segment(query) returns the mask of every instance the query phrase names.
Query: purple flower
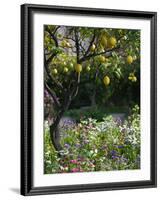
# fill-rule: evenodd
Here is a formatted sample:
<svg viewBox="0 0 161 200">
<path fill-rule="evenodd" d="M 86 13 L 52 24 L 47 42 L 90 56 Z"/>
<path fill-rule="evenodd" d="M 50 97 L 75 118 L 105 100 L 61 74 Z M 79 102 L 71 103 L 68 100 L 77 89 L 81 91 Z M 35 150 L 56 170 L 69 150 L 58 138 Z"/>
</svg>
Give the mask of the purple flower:
<svg viewBox="0 0 161 200">
<path fill-rule="evenodd" d="M 66 143 L 64 145 L 65 148 L 69 149 L 70 147 L 70 145 Z"/>
<path fill-rule="evenodd" d="M 114 155 L 113 154 L 112 159 L 116 159 L 120 157 L 116 155 Z"/>
<path fill-rule="evenodd" d="M 118 118 L 114 121 L 118 124 L 116 125 L 121 125 L 122 123 L 122 121 L 120 117 L 116 117 Z"/>
<path fill-rule="evenodd" d="M 117 148 L 121 149 L 121 148 L 125 147 L 122 145 L 118 145 Z"/>
<path fill-rule="evenodd" d="M 119 164 L 124 163 L 126 162 L 127 164 L 128 159 L 122 156 L 120 156 L 118 162 Z"/>
<path fill-rule="evenodd" d="M 113 157 L 114 156 L 118 153 L 114 150 L 111 150 L 110 153 Z"/>
<path fill-rule="evenodd" d="M 82 145 L 78 143 L 74 146 L 76 146 L 76 148 L 82 147 L 80 146 Z"/>
</svg>

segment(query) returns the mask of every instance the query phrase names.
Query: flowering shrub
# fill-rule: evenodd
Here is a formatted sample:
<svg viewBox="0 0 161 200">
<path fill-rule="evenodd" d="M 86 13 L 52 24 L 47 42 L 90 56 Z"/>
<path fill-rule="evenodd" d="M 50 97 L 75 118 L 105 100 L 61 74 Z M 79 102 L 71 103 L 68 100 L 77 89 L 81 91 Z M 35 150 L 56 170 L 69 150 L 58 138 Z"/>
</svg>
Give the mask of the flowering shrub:
<svg viewBox="0 0 161 200">
<path fill-rule="evenodd" d="M 120 119 L 114 120 L 111 115 L 104 118 L 103 117 L 103 121 L 99 122 L 95 119 L 89 118 L 80 122 L 70 129 L 67 129 L 65 136 L 62 136 L 61 143 L 64 148 L 59 154 L 62 156 L 58 156 L 58 152 L 55 151 L 51 143 L 50 138 L 48 126 L 45 126 L 45 139 L 44 172 L 48 174 L 53 173 L 60 173 L 75 172 L 104 171 L 115 170 L 140 169 L 140 120 L 139 107 L 135 106 L 132 110 L 131 115 L 122 123 Z"/>
</svg>

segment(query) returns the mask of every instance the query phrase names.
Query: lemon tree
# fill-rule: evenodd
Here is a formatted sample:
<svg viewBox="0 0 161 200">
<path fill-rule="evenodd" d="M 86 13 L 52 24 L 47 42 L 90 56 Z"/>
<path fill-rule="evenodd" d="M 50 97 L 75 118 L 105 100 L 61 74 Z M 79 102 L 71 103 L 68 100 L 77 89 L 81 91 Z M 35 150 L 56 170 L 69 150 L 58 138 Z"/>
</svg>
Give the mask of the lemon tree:
<svg viewBox="0 0 161 200">
<path fill-rule="evenodd" d="M 80 93 L 85 95 L 83 96 L 89 96 L 92 105 L 97 104 L 97 98 L 106 101 L 109 97 L 117 94 L 121 91 L 124 91 L 128 84 L 131 87 L 136 84 L 139 80 L 140 54 L 140 31 L 134 30 L 130 30 L 103 28 L 73 27 L 63 26 L 45 25 L 44 30 L 44 83 L 47 96 L 50 100 L 45 100 L 46 111 L 47 109 L 49 111 L 47 117 L 50 118 L 50 134 L 53 145 L 57 151 L 63 150 L 60 141 L 60 135 L 58 125 L 65 111 L 67 111 L 73 101 L 79 97 Z"/>
</svg>

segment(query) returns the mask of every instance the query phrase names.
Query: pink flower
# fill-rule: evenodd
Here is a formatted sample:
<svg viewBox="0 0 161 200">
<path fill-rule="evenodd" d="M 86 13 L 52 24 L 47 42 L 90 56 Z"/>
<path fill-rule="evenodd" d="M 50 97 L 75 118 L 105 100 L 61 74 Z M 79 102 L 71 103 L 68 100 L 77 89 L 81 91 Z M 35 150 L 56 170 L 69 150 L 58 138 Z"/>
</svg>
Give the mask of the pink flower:
<svg viewBox="0 0 161 200">
<path fill-rule="evenodd" d="M 74 168 L 70 171 L 73 172 L 79 172 L 79 168 Z"/>
<path fill-rule="evenodd" d="M 70 160 L 70 163 L 76 164 L 77 162 L 77 160 Z"/>
</svg>

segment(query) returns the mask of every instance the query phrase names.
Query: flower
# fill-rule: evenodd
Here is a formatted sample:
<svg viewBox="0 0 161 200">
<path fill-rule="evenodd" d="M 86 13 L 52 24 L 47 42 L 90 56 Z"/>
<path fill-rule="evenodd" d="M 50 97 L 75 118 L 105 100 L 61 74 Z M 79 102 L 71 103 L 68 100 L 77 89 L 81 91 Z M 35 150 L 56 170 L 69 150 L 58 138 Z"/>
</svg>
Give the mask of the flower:
<svg viewBox="0 0 161 200">
<path fill-rule="evenodd" d="M 69 149 L 70 147 L 70 145 L 66 143 L 64 145 L 65 148 Z"/>
<path fill-rule="evenodd" d="M 77 162 L 77 160 L 70 160 L 70 163 L 76 164 Z"/>
<path fill-rule="evenodd" d="M 121 148 L 125 147 L 122 145 L 118 145 L 117 148 L 121 149 Z"/>
<path fill-rule="evenodd" d="M 71 169 L 71 172 L 79 172 L 80 171 L 79 168 L 75 168 Z"/>
<path fill-rule="evenodd" d="M 122 121 L 120 117 L 117 117 L 115 121 L 116 122 L 118 126 L 122 124 Z"/>
<path fill-rule="evenodd" d="M 116 155 L 114 155 L 113 154 L 112 159 L 116 159 L 120 157 Z"/>
<path fill-rule="evenodd" d="M 118 153 L 114 150 L 111 150 L 110 153 L 113 157 L 114 156 Z"/>
<path fill-rule="evenodd" d="M 75 146 L 78 148 L 81 147 L 81 144 L 77 143 Z"/>
</svg>

